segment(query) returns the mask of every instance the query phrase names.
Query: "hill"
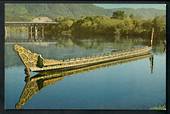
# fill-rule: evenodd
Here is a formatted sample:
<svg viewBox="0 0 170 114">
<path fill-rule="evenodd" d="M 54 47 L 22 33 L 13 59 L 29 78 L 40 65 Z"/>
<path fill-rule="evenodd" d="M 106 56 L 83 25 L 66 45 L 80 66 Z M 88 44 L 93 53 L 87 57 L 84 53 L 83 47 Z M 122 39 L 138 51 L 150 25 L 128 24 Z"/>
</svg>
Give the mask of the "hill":
<svg viewBox="0 0 170 114">
<path fill-rule="evenodd" d="M 165 11 L 164 10 L 152 9 L 151 8 L 147 9 L 138 9 L 124 8 L 106 9 L 99 7 L 96 6 L 92 4 L 5 4 L 5 20 L 8 21 L 30 21 L 34 18 L 40 16 L 46 16 L 51 18 L 54 19 L 58 16 L 63 16 L 75 18 L 79 18 L 82 16 L 111 16 L 113 11 L 121 10 L 125 11 L 128 15 L 131 14 L 132 14 L 136 17 L 146 19 L 150 18 L 154 18 L 156 16 L 165 15 Z"/>
<path fill-rule="evenodd" d="M 115 8 L 117 9 L 113 9 L 109 12 L 113 12 L 118 10 L 125 11 L 127 15 L 133 14 L 136 18 L 148 19 L 152 19 L 157 16 L 162 16 L 166 15 L 166 11 L 165 10 L 161 10 L 152 8 L 140 8 L 136 9 L 130 8 Z"/>
</svg>

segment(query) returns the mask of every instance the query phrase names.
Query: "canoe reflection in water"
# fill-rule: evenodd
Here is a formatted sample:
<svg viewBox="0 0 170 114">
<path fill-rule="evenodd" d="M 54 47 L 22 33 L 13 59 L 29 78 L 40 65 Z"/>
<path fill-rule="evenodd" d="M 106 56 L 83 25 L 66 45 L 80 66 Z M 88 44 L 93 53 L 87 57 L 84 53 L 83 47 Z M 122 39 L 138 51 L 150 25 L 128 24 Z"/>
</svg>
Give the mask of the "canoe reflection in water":
<svg viewBox="0 0 170 114">
<path fill-rule="evenodd" d="M 45 87 L 49 85 L 55 84 L 65 78 L 64 77 L 64 76 L 68 76 L 74 74 L 84 72 L 86 72 L 90 70 L 94 70 L 101 67 L 108 67 L 106 66 L 121 64 L 138 60 L 146 58 L 149 58 L 150 64 L 151 73 L 153 73 L 153 56 L 150 52 L 149 54 L 144 55 L 131 58 L 127 59 L 120 60 L 104 63 L 91 66 L 89 66 L 81 68 L 75 69 L 64 71 L 48 71 L 40 72 L 40 73 L 33 76 L 31 76 L 27 73 L 25 72 L 26 75 L 25 80 L 26 83 L 24 87 L 18 102 L 16 104 L 16 109 L 21 109 L 24 104 L 29 100 L 37 93 Z"/>
</svg>

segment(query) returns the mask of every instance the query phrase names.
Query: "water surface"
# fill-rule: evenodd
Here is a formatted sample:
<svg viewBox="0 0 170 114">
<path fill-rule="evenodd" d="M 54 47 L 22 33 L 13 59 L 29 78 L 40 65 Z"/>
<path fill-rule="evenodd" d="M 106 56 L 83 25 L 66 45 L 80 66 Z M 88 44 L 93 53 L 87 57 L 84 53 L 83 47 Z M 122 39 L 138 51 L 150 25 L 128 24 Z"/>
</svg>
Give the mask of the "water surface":
<svg viewBox="0 0 170 114">
<path fill-rule="evenodd" d="M 153 51 L 153 63 L 151 63 L 151 59 L 149 57 L 142 59 L 121 64 L 116 64 L 110 65 L 106 67 L 97 68 L 93 70 L 77 73 L 67 76 L 65 76 L 61 79 L 48 84 L 42 88 L 33 95 L 31 99 L 26 102 L 22 107 L 24 109 L 149 109 L 156 106 L 166 103 L 166 53 L 165 55 L 163 44 L 160 42 L 155 45 Z M 95 40 L 85 39 L 77 40 L 70 38 L 60 39 L 55 42 L 49 43 L 50 42 L 36 43 L 25 42 L 21 44 L 21 45 L 35 52 L 42 54 L 44 58 L 61 59 L 65 59 L 75 57 L 89 56 L 108 52 L 114 49 L 124 49 L 130 48 L 136 46 L 142 46 L 147 45 L 148 41 L 127 39 L 115 41 L 107 40 Z M 7 43 L 6 41 L 5 46 L 5 109 L 15 109 L 15 104 L 18 102 L 25 85 L 25 81 L 24 66 L 12 48 L 15 43 Z M 31 73 L 32 76 L 36 75 L 36 73 Z"/>
</svg>

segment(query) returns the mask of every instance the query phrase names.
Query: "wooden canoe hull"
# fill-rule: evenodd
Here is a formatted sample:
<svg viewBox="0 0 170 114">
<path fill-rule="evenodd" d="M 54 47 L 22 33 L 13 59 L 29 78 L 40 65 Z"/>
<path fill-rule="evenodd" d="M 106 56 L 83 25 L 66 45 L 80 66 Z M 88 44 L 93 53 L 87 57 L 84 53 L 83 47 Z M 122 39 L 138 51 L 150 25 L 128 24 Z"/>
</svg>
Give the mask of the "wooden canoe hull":
<svg viewBox="0 0 170 114">
<path fill-rule="evenodd" d="M 89 57 L 75 58 L 73 61 L 72 59 L 68 60 L 56 60 L 44 59 L 44 61 L 45 65 L 42 67 L 38 67 L 37 64 L 38 59 L 39 55 L 40 54 L 34 53 L 33 53 L 29 50 L 24 48 L 24 47 L 17 45 L 15 45 L 15 49 L 19 56 L 22 61 L 28 70 L 29 69 L 30 71 L 37 72 L 52 70 L 63 70 L 61 71 L 72 69 L 80 68 L 94 65 L 103 63 L 112 61 L 116 61 L 131 58 L 135 58 L 135 57 L 144 55 L 149 54 L 152 49 L 152 48 L 147 46 L 140 48 L 136 48 L 125 50 L 114 52 L 110 54 L 106 55 L 102 55 L 98 56 Z"/>
</svg>

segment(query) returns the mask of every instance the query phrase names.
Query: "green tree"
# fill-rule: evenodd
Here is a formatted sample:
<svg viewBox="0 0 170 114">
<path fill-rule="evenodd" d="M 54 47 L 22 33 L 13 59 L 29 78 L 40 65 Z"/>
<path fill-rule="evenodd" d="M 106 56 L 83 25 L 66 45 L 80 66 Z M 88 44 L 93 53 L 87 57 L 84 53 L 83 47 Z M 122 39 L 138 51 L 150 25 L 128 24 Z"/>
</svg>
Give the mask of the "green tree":
<svg viewBox="0 0 170 114">
<path fill-rule="evenodd" d="M 132 19 L 134 19 L 134 15 L 132 14 L 131 14 L 128 16 Z"/>
<path fill-rule="evenodd" d="M 123 19 L 127 17 L 127 16 L 124 11 L 119 10 L 114 12 L 113 11 L 112 18 L 120 19 Z"/>
<path fill-rule="evenodd" d="M 166 32 L 165 34 L 166 28 L 166 17 L 164 16 L 158 16 L 154 18 L 152 22 L 153 24 L 154 30 L 155 28 L 155 32 L 154 36 L 155 36 L 158 41 L 160 39 L 158 38 L 162 38 L 159 36 L 165 36 Z"/>
<path fill-rule="evenodd" d="M 153 22 L 153 25 L 156 31 L 160 31 L 160 32 L 164 30 L 165 30 L 166 20 L 165 22 L 165 17 L 161 16 L 157 16 L 159 17 L 155 17 L 152 22 Z"/>
</svg>

